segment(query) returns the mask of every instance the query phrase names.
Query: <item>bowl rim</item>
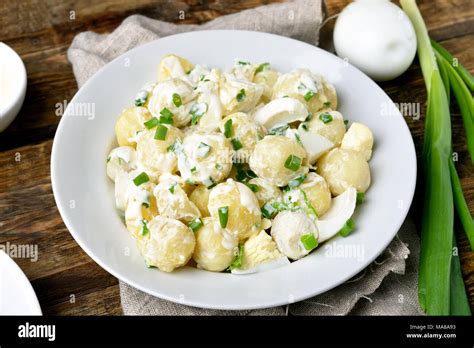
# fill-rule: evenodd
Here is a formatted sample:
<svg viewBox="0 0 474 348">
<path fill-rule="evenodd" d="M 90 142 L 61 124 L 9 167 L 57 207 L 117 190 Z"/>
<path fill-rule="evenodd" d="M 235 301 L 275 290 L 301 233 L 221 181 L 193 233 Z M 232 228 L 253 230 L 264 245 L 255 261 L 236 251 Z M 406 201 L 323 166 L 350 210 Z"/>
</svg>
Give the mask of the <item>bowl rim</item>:
<svg viewBox="0 0 474 348">
<path fill-rule="evenodd" d="M 73 228 L 65 207 L 60 200 L 60 194 L 58 180 L 58 166 L 57 159 L 59 150 L 57 136 L 62 134 L 65 124 L 64 117 L 62 117 L 57 128 L 52 148 L 51 159 L 51 176 L 53 195 L 60 214 L 68 230 L 78 244 L 87 254 L 93 260 L 105 270 L 118 279 L 135 288 L 153 296 L 176 303 L 176 298 L 147 288 L 129 279 L 124 275 L 108 266 L 100 257 L 94 254 Z M 127 56 L 133 51 L 151 46 L 162 40 L 174 40 L 183 36 L 192 36 L 198 33 L 202 34 L 218 32 L 232 34 L 244 33 L 248 34 L 287 40 L 307 47 L 342 63 L 347 64 L 343 59 L 316 46 L 291 38 L 271 33 L 247 30 L 216 29 L 218 30 L 199 30 L 175 34 L 153 40 L 124 52 L 103 66 L 81 86 L 67 106 L 73 104 L 80 91 L 95 83 L 95 81 L 100 79 L 103 72 L 110 64 Z M 328 291 L 343 283 L 368 266 L 386 249 L 398 232 L 406 218 L 415 193 L 417 174 L 417 161 L 414 143 L 408 126 L 404 121 L 402 130 L 408 135 L 411 158 L 410 168 L 414 171 L 409 190 L 407 187 L 408 201 L 401 209 L 400 217 L 394 225 L 396 227 L 379 252 L 375 253 L 372 257 L 364 259 L 356 272 L 340 279 L 316 292 L 309 292 L 304 296 L 295 297 L 293 302 L 298 302 Z M 289 304 L 288 300 L 273 301 L 263 302 L 259 304 L 246 305 L 212 304 L 200 301 L 186 299 L 180 303 L 194 307 L 224 310 L 246 310 L 267 308 Z M 391 98 L 369 77 L 357 68 L 349 64 L 351 68 L 357 71 L 362 75 L 393 104 Z"/>
</svg>

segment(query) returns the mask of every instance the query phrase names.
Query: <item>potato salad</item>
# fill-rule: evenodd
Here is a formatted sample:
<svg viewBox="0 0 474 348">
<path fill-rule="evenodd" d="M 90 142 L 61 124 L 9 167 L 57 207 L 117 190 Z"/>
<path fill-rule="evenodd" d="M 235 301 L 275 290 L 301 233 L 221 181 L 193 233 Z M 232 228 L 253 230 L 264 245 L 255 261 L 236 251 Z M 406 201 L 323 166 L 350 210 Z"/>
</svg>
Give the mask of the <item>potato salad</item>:
<svg viewBox="0 0 474 348">
<path fill-rule="evenodd" d="M 338 103 L 335 88 L 322 76 L 305 69 L 282 72 L 275 70 L 270 63 L 237 60 L 229 71 L 193 64 L 183 57 L 171 54 L 163 57 L 159 64 L 156 80 L 144 86 L 137 94 L 133 104 L 119 115 L 115 125 L 117 145 L 107 156 L 107 175 L 115 184 L 115 204 L 147 265 L 169 273 L 185 264 L 208 271 L 248 274 L 283 266 L 306 256 L 327 240 L 337 235 L 348 236 L 356 227 L 352 217 L 357 205 L 363 202 L 365 193 L 372 182 L 369 165 L 374 140 L 371 130 L 362 123 L 348 123 L 337 109 Z"/>
</svg>

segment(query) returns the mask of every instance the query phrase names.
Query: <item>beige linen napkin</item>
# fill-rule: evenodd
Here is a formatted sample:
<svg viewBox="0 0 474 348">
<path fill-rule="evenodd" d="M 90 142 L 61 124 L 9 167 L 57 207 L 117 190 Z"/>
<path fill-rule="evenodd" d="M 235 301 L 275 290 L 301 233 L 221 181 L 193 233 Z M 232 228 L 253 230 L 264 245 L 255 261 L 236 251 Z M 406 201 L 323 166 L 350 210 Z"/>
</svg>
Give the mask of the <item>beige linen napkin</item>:
<svg viewBox="0 0 474 348">
<path fill-rule="evenodd" d="M 304 301 L 287 306 L 256 310 L 240 311 L 224 311 L 195 308 L 166 301 L 146 294 L 120 281 L 120 290 L 124 314 L 131 315 L 286 315 L 290 313 L 294 315 L 318 315 L 373 314 L 385 315 L 396 314 L 412 315 L 420 313 L 417 300 L 416 288 L 417 268 L 419 248 L 418 239 L 413 224 L 407 219 L 397 236 L 379 258 L 360 274 L 343 284 L 328 292 Z M 129 16 L 113 33 L 100 35 L 92 32 L 85 32 L 77 35 L 68 51 L 68 57 L 73 66 L 74 73 L 80 87 L 100 68 L 121 54 L 144 43 L 169 35 L 193 30 L 224 29 L 242 29 L 269 32 L 293 38 L 317 45 L 323 16 L 321 0 L 295 0 L 289 2 L 258 7 L 235 14 L 223 16 L 202 25 L 177 25 L 155 20 L 139 15 Z"/>
</svg>

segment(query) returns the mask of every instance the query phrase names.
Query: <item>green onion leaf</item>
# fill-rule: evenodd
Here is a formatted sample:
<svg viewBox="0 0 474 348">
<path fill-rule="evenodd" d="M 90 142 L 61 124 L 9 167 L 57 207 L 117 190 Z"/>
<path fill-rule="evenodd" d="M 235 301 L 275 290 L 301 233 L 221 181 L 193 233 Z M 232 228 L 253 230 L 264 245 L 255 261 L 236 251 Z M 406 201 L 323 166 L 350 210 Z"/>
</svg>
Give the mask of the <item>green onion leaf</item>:
<svg viewBox="0 0 474 348">
<path fill-rule="evenodd" d="M 291 154 L 286 160 L 284 165 L 285 167 L 286 168 L 293 171 L 297 171 L 300 168 L 302 161 L 298 156 Z"/>
<path fill-rule="evenodd" d="M 202 102 L 201 103 L 197 103 L 192 106 L 190 110 L 190 113 L 192 117 L 191 122 L 192 125 L 196 125 L 200 119 L 208 109 L 208 105 L 206 103 Z"/>
<path fill-rule="evenodd" d="M 159 121 L 162 124 L 173 124 L 173 113 L 171 113 L 171 111 L 165 107 L 160 112 L 160 116 L 161 114 Z"/>
<path fill-rule="evenodd" d="M 267 202 L 268 203 L 265 203 L 261 209 L 262 214 L 265 218 L 269 219 L 273 219 L 276 215 L 278 212 L 278 211 L 272 204 Z"/>
<path fill-rule="evenodd" d="M 244 61 L 238 61 L 237 64 L 240 65 L 250 65 L 250 62 Z"/>
<path fill-rule="evenodd" d="M 270 63 L 266 62 L 261 64 L 257 67 L 257 68 L 255 72 L 255 74 L 257 74 L 264 71 L 264 70 L 268 70 L 270 67 Z"/>
<path fill-rule="evenodd" d="M 305 93 L 304 97 L 305 101 L 308 101 L 314 97 L 315 93 L 313 91 L 309 90 Z"/>
<path fill-rule="evenodd" d="M 231 264 L 228 269 L 231 270 L 238 268 L 239 268 L 242 266 L 244 254 L 244 245 L 239 245 L 239 251 L 238 253 Z"/>
<path fill-rule="evenodd" d="M 365 198 L 365 193 L 361 192 L 359 192 L 357 193 L 356 204 L 358 205 L 363 203 Z"/>
<path fill-rule="evenodd" d="M 287 130 L 288 130 L 289 126 L 290 125 L 284 124 L 286 125 L 277 126 L 270 129 L 268 133 L 270 135 L 285 135 Z"/>
<path fill-rule="evenodd" d="M 226 138 L 231 138 L 233 134 L 233 130 L 232 128 L 233 124 L 233 120 L 231 119 L 230 119 L 226 121 L 224 125 L 224 134 Z"/>
<path fill-rule="evenodd" d="M 300 239 L 305 249 L 310 251 L 314 249 L 318 246 L 318 242 L 314 236 L 314 234 L 312 233 L 307 233 L 309 234 L 302 235 Z"/>
<path fill-rule="evenodd" d="M 241 89 L 237 95 L 236 94 L 236 98 L 238 102 L 242 102 L 245 98 L 246 97 L 246 93 L 244 89 Z"/>
<path fill-rule="evenodd" d="M 196 167 L 192 167 L 190 170 L 191 174 L 193 174 L 197 173 L 197 168 Z"/>
<path fill-rule="evenodd" d="M 259 191 L 260 189 L 260 187 L 258 185 L 247 182 L 243 182 L 251 191 L 255 193 Z"/>
<path fill-rule="evenodd" d="M 160 123 L 158 119 L 155 117 L 154 117 L 149 120 L 145 122 L 144 121 L 144 125 L 147 129 L 151 129 L 155 127 Z"/>
<path fill-rule="evenodd" d="M 144 236 L 148 235 L 149 234 L 149 230 L 147 224 L 147 220 L 143 219 L 140 221 L 142 226 L 141 231 L 141 235 Z"/>
<path fill-rule="evenodd" d="M 165 140 L 167 134 L 168 128 L 160 124 L 159 124 L 156 129 L 155 136 L 154 134 L 154 139 L 159 140 Z"/>
<path fill-rule="evenodd" d="M 301 175 L 300 175 L 289 181 L 288 186 L 290 189 L 293 189 L 299 186 L 303 183 L 306 178 L 306 176 L 307 175 L 303 174 Z"/>
<path fill-rule="evenodd" d="M 333 117 L 329 112 L 325 112 L 321 114 L 320 113 L 319 119 L 325 124 L 329 123 L 329 122 L 333 121 Z"/>
<path fill-rule="evenodd" d="M 190 228 L 195 234 L 203 225 L 203 224 L 202 220 L 198 217 L 194 219 L 188 224 L 189 229 Z"/>
<path fill-rule="evenodd" d="M 237 138 L 235 138 L 231 140 L 231 142 L 235 151 L 237 151 L 242 148 L 243 148 L 243 146 L 239 139 Z"/>
<path fill-rule="evenodd" d="M 169 191 L 173 194 L 174 194 L 176 185 L 178 184 L 174 183 L 169 187 Z"/>
<path fill-rule="evenodd" d="M 150 180 L 148 175 L 144 172 L 141 173 L 133 179 L 133 181 L 136 186 L 140 186 L 140 185 L 149 181 Z"/>
<path fill-rule="evenodd" d="M 173 93 L 172 98 L 173 103 L 176 107 L 180 107 L 183 103 L 182 104 L 182 100 L 179 94 L 175 93 Z"/>
<path fill-rule="evenodd" d="M 346 222 L 339 232 L 340 235 L 344 237 L 346 237 L 354 230 L 355 226 L 355 224 L 352 218 L 346 221 Z"/>
<path fill-rule="evenodd" d="M 226 228 L 228 221 L 229 206 L 225 206 L 223 207 L 218 208 L 218 213 L 220 225 L 222 228 Z"/>
</svg>

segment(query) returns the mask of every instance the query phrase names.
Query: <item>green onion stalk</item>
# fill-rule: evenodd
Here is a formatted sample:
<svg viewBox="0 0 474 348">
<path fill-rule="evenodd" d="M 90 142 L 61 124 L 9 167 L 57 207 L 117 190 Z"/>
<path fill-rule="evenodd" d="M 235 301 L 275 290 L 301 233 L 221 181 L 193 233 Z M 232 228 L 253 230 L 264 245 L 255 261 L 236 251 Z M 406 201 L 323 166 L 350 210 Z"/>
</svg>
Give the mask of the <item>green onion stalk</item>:
<svg viewBox="0 0 474 348">
<path fill-rule="evenodd" d="M 468 214 L 472 225 L 472 219 L 464 199 L 452 158 L 451 123 L 449 99 L 450 90 L 452 90 L 461 109 L 466 132 L 472 131 L 472 97 L 466 94 L 466 81 L 472 81 L 468 72 L 465 77 L 459 77 L 459 73 L 462 69 L 454 69 L 450 63 L 440 62 L 441 58 L 447 61 L 444 56 L 433 48 L 424 22 L 415 0 L 400 0 L 402 7 L 414 26 L 418 44 L 418 56 L 428 95 L 422 161 L 425 183 L 425 193 L 423 206 L 418 291 L 420 307 L 430 315 L 453 315 L 470 314 L 470 311 L 462 276 L 459 259 L 454 252 L 456 243 L 453 231 L 454 215 L 454 206 L 458 210 L 458 214 L 464 216 L 465 224 L 464 228 L 469 237 Z M 472 146 L 474 133 L 467 134 L 469 151 L 472 159 Z"/>
</svg>

